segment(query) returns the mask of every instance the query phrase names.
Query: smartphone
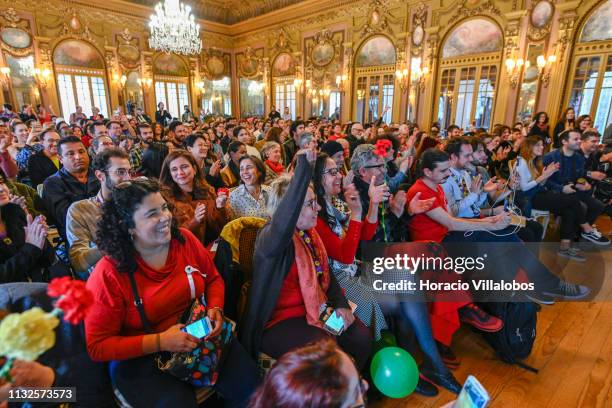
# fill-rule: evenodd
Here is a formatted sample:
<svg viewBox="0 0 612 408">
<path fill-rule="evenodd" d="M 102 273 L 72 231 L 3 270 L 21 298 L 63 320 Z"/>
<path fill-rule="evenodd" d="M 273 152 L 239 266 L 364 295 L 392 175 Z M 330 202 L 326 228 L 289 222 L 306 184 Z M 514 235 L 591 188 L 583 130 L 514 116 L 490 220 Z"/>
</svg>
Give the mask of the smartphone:
<svg viewBox="0 0 612 408">
<path fill-rule="evenodd" d="M 183 331 L 198 338 L 198 339 L 202 339 L 212 332 L 212 326 L 209 318 L 205 317 L 186 326 L 181 329 Z"/>
<path fill-rule="evenodd" d="M 327 304 L 322 304 L 320 308 L 320 314 L 319 319 L 324 325 L 324 329 L 325 329 L 332 334 L 339 335 L 343 332 L 344 328 L 344 321 L 342 317 L 336 315 L 335 310 L 333 307 Z"/>
<path fill-rule="evenodd" d="M 490 396 L 480 382 L 473 376 L 469 375 L 463 386 L 463 387 L 458 397 L 453 406 L 453 408 L 483 408 L 487 407 L 490 401 Z"/>
</svg>

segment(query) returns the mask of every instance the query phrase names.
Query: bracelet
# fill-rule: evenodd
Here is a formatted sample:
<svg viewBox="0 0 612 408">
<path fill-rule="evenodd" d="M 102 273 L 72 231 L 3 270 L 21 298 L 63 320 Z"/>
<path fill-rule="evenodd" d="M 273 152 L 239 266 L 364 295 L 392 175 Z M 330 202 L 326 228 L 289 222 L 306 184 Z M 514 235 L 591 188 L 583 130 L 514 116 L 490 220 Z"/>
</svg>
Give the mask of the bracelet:
<svg viewBox="0 0 612 408">
<path fill-rule="evenodd" d="M 158 333 L 157 332 L 156 337 L 157 351 L 160 352 L 161 350 L 161 343 L 160 334 Z"/>
</svg>

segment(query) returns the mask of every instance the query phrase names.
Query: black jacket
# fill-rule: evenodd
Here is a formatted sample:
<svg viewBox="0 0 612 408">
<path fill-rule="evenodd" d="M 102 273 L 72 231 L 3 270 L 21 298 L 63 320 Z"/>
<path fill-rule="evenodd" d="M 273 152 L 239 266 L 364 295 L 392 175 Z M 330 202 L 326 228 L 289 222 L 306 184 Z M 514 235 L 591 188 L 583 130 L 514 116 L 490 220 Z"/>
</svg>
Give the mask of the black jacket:
<svg viewBox="0 0 612 408">
<path fill-rule="evenodd" d="M 137 171 L 144 176 L 151 177 L 159 179 L 163 162 L 169 151 L 167 145 L 164 143 L 155 142 L 143 151 L 143 155 L 140 169 Z"/>
<path fill-rule="evenodd" d="M 98 180 L 95 176 L 93 170 L 89 169 L 87 183 L 83 184 L 74 178 L 64 167 L 45 180 L 42 197 L 48 213 L 57 227 L 60 234 L 66 242 L 66 218 L 68 209 L 72 203 L 81 200 L 95 196 L 98 192 L 100 188 L 100 184 Z"/>
<path fill-rule="evenodd" d="M 160 123 L 162 126 L 166 127 L 172 121 L 172 117 L 168 112 L 167 110 L 159 111 L 160 110 L 156 111 L 155 116 L 156 123 Z"/>
<path fill-rule="evenodd" d="M 29 157 L 28 164 L 28 173 L 30 176 L 31 183 L 34 188 L 45 181 L 48 177 L 52 175 L 58 171 L 58 169 L 53 162 L 53 161 L 46 156 L 43 151 L 41 151 Z M 60 169 L 62 166 L 60 162 Z"/>
<path fill-rule="evenodd" d="M 0 208 L 0 214 L 5 223 L 7 232 L 7 238 L 0 240 L 0 283 L 35 281 L 40 282 L 49 281 L 49 275 L 45 268 L 51 266 L 55 260 L 55 253 L 52 247 L 47 241 L 42 250 L 35 246 L 25 242 L 25 233 L 24 228 L 27 224 L 26 216 L 23 210 L 17 205 L 9 203 Z"/>
<path fill-rule="evenodd" d="M 269 320 L 276 305 L 284 281 L 292 265 L 295 261 L 295 249 L 292 239 L 307 190 L 312 177 L 313 167 L 302 154 L 298 159 L 294 176 L 272 219 L 259 232 L 256 240 L 253 260 L 254 270 L 247 308 L 241 327 L 241 342 L 248 352 L 256 358 L 258 354 L 265 325 Z M 334 308 L 349 308 L 348 303 L 332 272 L 330 274 L 330 281 L 327 293 L 328 300 Z"/>
</svg>

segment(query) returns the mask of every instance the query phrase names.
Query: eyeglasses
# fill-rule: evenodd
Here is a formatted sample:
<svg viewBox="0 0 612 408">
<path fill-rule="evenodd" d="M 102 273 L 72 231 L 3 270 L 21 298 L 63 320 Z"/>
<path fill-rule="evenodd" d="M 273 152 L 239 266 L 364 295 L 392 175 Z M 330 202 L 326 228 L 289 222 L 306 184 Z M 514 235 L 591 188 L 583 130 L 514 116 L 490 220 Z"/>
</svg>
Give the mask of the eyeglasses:
<svg viewBox="0 0 612 408">
<path fill-rule="evenodd" d="M 386 166 L 383 162 L 383 164 L 371 165 L 364 166 L 365 169 L 378 169 L 379 171 L 386 172 Z"/>
<path fill-rule="evenodd" d="M 309 207 L 314 210 L 317 211 L 318 211 L 318 203 L 316 199 L 317 198 L 315 198 L 308 201 L 304 204 L 304 207 Z"/>
<path fill-rule="evenodd" d="M 332 175 L 330 176 L 335 176 L 339 173 L 341 172 L 341 168 L 339 167 L 335 168 L 333 168 L 327 169 L 322 172 L 323 175 L 328 174 Z"/>
<path fill-rule="evenodd" d="M 137 173 L 132 169 L 128 169 L 120 168 L 113 171 L 112 172 L 113 174 L 119 177 L 123 177 L 128 176 L 132 177 Z"/>
</svg>

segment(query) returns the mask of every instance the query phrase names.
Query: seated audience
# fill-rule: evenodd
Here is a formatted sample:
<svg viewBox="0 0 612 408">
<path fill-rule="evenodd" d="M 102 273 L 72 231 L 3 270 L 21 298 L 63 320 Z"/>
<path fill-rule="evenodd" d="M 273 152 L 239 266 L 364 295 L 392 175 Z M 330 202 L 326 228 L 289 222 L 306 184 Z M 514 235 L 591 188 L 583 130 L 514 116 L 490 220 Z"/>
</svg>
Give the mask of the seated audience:
<svg viewBox="0 0 612 408">
<path fill-rule="evenodd" d="M 255 244 L 253 280 L 241 331 L 242 343 L 254 357 L 261 351 L 277 359 L 287 352 L 311 342 L 334 337 L 324 329 L 319 316 L 323 304 L 333 307 L 337 316 L 342 317 L 344 324 L 343 331 L 340 336 L 335 337 L 342 348 L 355 358 L 358 369 L 363 369 L 371 351 L 371 339 L 368 330 L 360 320 L 355 318 L 345 297 L 333 274 L 329 270 L 326 250 L 315 229 L 319 207 L 313 190 L 309 186 L 316 152 L 302 150 L 297 153 L 297 164 L 295 173 L 290 182 L 285 176 L 274 182 L 269 204 L 271 221 L 260 230 Z"/>
<path fill-rule="evenodd" d="M 73 203 L 96 195 L 100 188 L 100 184 L 94 173 L 89 167 L 89 157 L 81 140 L 73 136 L 59 140 L 57 147 L 58 156 L 63 166 L 60 170 L 45 180 L 42 196 L 46 209 L 62 238 L 66 241 L 66 218 L 69 206 Z"/>
<path fill-rule="evenodd" d="M 108 361 L 112 384 L 130 406 L 164 406 L 197 407 L 194 387 L 158 369 L 154 357 L 161 352 L 189 352 L 199 344 L 199 339 L 181 330 L 183 325 L 176 323 L 196 297 L 204 296 L 207 307 L 207 315 L 213 323 L 213 330 L 207 337 L 212 339 L 221 333 L 224 301 L 224 282 L 215 267 L 210 254 L 188 229 L 179 229 L 156 181 L 136 179 L 116 185 L 112 193 L 112 200 L 104 203 L 98 229 L 97 246 L 105 255 L 97 264 L 87 283 L 94 296 L 94 305 L 85 320 L 87 347 L 93 361 Z M 259 383 L 256 366 L 235 339 L 227 349 L 215 388 L 234 407 L 244 406 Z M 138 293 L 142 307 L 140 313 L 133 305 L 134 293 Z M 184 277 L 187 266 L 196 270 L 189 280 Z"/>
<path fill-rule="evenodd" d="M 229 144 L 227 153 L 229 157 L 227 165 L 221 171 L 221 177 L 225 186 L 230 188 L 238 186 L 240 179 L 239 160 L 247 154 L 246 145 L 239 141 L 234 141 Z"/>
<path fill-rule="evenodd" d="M 246 148 L 246 153 L 250 156 L 254 156 L 261 160 L 261 156 L 259 151 L 253 146 L 254 142 L 253 137 L 249 131 L 245 127 L 241 126 L 237 126 L 233 128 L 233 133 L 234 139 L 245 144 Z"/>
<path fill-rule="evenodd" d="M 249 408 L 265 408 L 269 407 L 282 408 L 325 407 L 365 407 L 366 395 L 368 384 L 361 377 L 351 358 L 332 341 L 320 341 L 320 342 L 297 349 L 282 356 L 269 373 L 263 383 L 250 401 Z"/>
<path fill-rule="evenodd" d="M 605 204 L 593 197 L 592 185 L 586 179 L 585 158 L 580 149 L 581 141 L 581 133 L 576 130 L 561 132 L 560 139 L 563 147 L 554 150 L 545 155 L 542 161 L 542 166 L 546 167 L 552 163 L 558 163 L 560 169 L 552 174 L 546 181 L 545 187 L 552 192 L 565 195 L 579 202 L 581 209 L 575 206 L 574 209 L 577 220 L 582 229 L 580 237 L 597 245 L 606 246 L 610 244 L 610 240 L 603 236 L 593 224 L 605 208 Z M 534 209 L 548 203 L 534 202 Z M 566 200 L 555 200 L 553 206 Z"/>
<path fill-rule="evenodd" d="M 183 149 L 177 149 L 170 152 L 164 161 L 161 172 L 160 181 L 164 198 L 171 206 L 174 218 L 180 226 L 188 229 L 205 245 L 217 238 L 225 224 L 230 218 L 227 193 L 217 196 L 214 190 L 205 180 L 193 156 Z"/>
<path fill-rule="evenodd" d="M 141 143 L 142 155 L 140 168 L 134 169 L 141 175 L 151 178 L 159 178 L 164 160 L 168 153 L 168 148 L 165 143 L 163 143 L 157 140 L 154 132 L 154 128 L 147 124 L 138 124 L 136 130 Z"/>
<path fill-rule="evenodd" d="M 31 214 L 26 214 L 20 206 L 11 202 L 9 190 L 4 179 L 0 177 L 0 283 L 27 281 L 43 282 L 48 281 L 50 277 L 46 268 L 52 265 L 56 259 L 54 250 L 47 240 L 48 228 L 44 216 L 40 215 L 33 218 Z"/>
<path fill-rule="evenodd" d="M 97 195 L 86 199 L 75 202 L 68 208 L 66 223 L 66 231 L 69 247 L 69 255 L 71 263 L 76 273 L 86 278 L 102 256 L 95 243 L 96 237 L 97 223 L 102 213 L 102 204 L 111 199 L 111 193 L 114 186 L 119 183 L 131 179 L 132 170 L 127 155 L 122 149 L 113 147 L 106 150 L 95 157 L 92 164 L 92 168 L 96 177 L 100 183 L 100 189 Z"/>
<path fill-rule="evenodd" d="M 535 256 L 522 245 L 522 241 L 513 233 L 512 227 L 509 228 L 510 216 L 504 212 L 493 216 L 476 219 L 457 218 L 451 215 L 447 206 L 444 191 L 441 186 L 451 174 L 449 157 L 446 152 L 430 149 L 423 154 L 421 165 L 422 175 L 408 191 L 409 199 L 420 192 L 422 198 L 435 198 L 433 207 L 425 213 L 416 215 L 410 222 L 409 227 L 412 240 L 430 240 L 443 243 L 453 243 L 470 242 L 480 244 L 471 246 L 476 252 L 483 251 L 487 253 L 489 259 L 504 259 L 504 263 L 496 264 L 495 270 L 490 266 L 486 270 L 492 278 L 511 280 L 515 277 L 519 267 L 524 271 L 536 288 L 527 295 L 532 299 L 541 303 L 551 303 L 551 298 L 572 299 L 582 299 L 590 293 L 587 287 L 566 282 L 553 275 Z M 497 242 L 510 242 L 512 245 L 486 245 Z M 467 256 L 465 253 L 455 254 L 449 249 L 449 255 Z M 469 320 L 473 317 L 462 315 L 463 319 Z M 452 244 L 449 248 L 456 249 Z M 464 234 L 467 230 L 471 234 Z"/>
<path fill-rule="evenodd" d="M 266 177 L 264 164 L 256 157 L 247 155 L 241 158 L 239 164 L 241 184 L 230 192 L 229 200 L 232 218 L 236 218 L 248 216 L 251 217 L 268 218 L 267 206 L 269 199 L 269 195 L 271 190 L 269 186 L 264 184 L 265 178 Z"/>
</svg>

